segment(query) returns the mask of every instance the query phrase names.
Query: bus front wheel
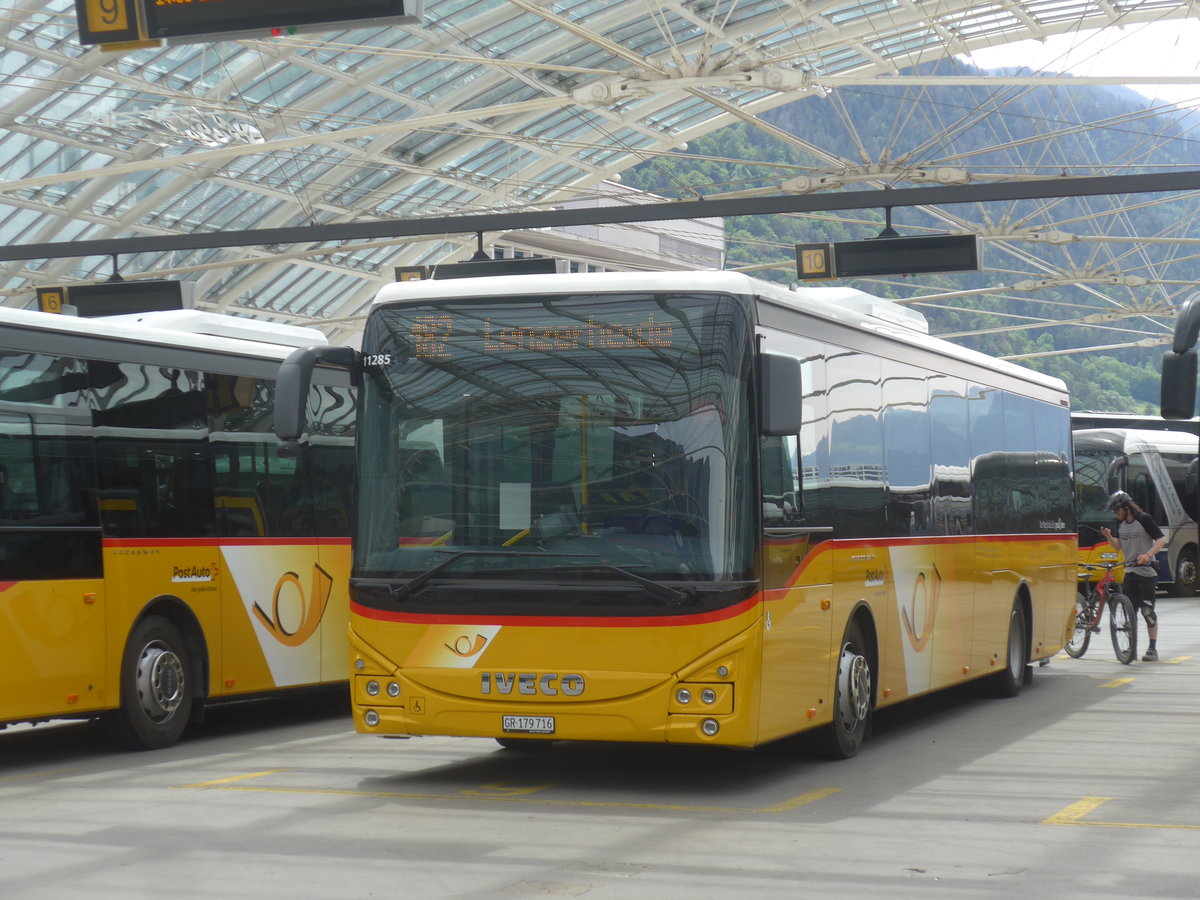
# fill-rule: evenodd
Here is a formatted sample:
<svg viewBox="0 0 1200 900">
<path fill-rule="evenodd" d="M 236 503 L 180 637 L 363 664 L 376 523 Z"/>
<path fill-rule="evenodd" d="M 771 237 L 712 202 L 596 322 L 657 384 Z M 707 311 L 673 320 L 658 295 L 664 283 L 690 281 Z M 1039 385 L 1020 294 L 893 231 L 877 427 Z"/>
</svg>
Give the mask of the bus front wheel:
<svg viewBox="0 0 1200 900">
<path fill-rule="evenodd" d="M 874 679 L 869 651 L 859 623 L 855 621 L 848 626 L 840 651 L 834 693 L 834 717 L 832 723 L 822 729 L 816 747 L 823 756 L 834 759 L 847 759 L 857 754 L 864 738 L 872 708 Z"/>
<path fill-rule="evenodd" d="M 105 717 L 109 737 L 122 747 L 138 750 L 166 748 L 177 742 L 187 724 L 192 704 L 193 690 L 187 647 L 178 629 L 166 618 L 150 615 L 135 627 L 127 643 L 121 667 L 120 706 Z"/>
</svg>

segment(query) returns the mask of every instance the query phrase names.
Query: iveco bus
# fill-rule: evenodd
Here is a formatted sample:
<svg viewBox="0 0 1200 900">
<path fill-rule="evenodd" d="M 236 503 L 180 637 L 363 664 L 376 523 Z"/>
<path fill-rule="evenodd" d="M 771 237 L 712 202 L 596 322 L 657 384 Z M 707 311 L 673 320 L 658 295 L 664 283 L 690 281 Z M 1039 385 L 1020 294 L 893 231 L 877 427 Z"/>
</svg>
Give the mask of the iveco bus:
<svg viewBox="0 0 1200 900">
<path fill-rule="evenodd" d="M 790 290 L 729 272 L 534 275 L 401 283 L 383 288 L 367 319 L 361 350 L 296 351 L 280 373 L 280 437 L 301 435 L 300 405 L 306 373 L 323 364 L 348 365 L 362 375 L 358 432 L 358 508 L 351 577 L 350 629 L 354 717 L 358 730 L 372 735 L 482 735 L 509 745 L 554 739 L 669 742 L 750 747 L 812 729 L 828 754 L 845 757 L 857 751 L 873 710 L 973 679 L 1003 695 L 1017 694 L 1031 663 L 1057 653 L 1072 627 L 1077 545 L 1071 488 L 1069 402 L 1062 382 L 931 338 L 919 314 L 849 289 Z"/>
</svg>

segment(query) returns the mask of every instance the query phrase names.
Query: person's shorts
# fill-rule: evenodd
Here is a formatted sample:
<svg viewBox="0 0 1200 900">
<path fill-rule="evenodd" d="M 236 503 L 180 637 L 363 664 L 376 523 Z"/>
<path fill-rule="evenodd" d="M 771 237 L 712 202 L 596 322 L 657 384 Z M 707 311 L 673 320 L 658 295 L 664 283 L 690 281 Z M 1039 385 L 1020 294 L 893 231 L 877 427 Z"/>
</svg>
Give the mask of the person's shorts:
<svg viewBox="0 0 1200 900">
<path fill-rule="evenodd" d="M 1152 576 L 1145 576 L 1133 574 L 1126 574 L 1123 581 L 1124 591 L 1133 603 L 1135 609 L 1147 606 L 1154 609 L 1157 587 L 1157 579 Z"/>
</svg>

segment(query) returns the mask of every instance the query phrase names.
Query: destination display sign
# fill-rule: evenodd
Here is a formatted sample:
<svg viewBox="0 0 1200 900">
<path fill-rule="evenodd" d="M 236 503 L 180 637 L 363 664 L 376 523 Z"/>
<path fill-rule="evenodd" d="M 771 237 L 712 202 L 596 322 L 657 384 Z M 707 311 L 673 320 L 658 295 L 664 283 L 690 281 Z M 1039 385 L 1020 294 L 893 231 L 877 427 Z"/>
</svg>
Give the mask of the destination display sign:
<svg viewBox="0 0 1200 900">
<path fill-rule="evenodd" d="M 409 329 L 415 357 L 423 359 L 450 358 L 455 347 L 475 353 L 496 354 L 518 351 L 561 353 L 576 350 L 602 350 L 667 348 L 674 345 L 675 326 L 655 311 L 641 310 L 619 319 L 604 320 L 590 315 L 583 321 L 556 319 L 546 322 L 520 324 L 503 322 L 487 316 L 482 319 L 453 317 L 447 314 L 422 314 L 413 317 Z"/>
</svg>

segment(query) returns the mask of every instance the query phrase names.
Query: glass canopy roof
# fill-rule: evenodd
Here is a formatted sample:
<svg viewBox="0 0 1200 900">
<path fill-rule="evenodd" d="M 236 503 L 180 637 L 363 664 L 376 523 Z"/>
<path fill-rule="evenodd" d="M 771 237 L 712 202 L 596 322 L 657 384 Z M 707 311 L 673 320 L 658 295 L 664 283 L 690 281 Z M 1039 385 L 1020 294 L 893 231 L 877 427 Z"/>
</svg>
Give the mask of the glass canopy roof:
<svg viewBox="0 0 1200 900">
<path fill-rule="evenodd" d="M 884 79 L 918 64 L 1029 38 L 1194 15 L 1190 1 L 942 0 L 647 0 L 427 0 L 420 23 L 111 52 L 79 44 L 73 0 L 13 0 L 0 19 L 0 245 L 19 245 L 211 233 L 389 219 L 435 219 L 456 214 L 544 209 L 584 196 L 621 171 L 737 120 L 760 124 L 760 113 L 806 96 L 831 94 L 859 79 Z M 447 233 L 409 239 L 142 252 L 115 260 L 124 278 L 170 277 L 190 283 L 196 306 L 321 327 L 335 339 L 349 332 L 392 267 L 463 257 L 475 246 L 475 235 Z M 67 256 L 1 261 L 0 299 L 9 306 L 31 306 L 37 286 L 103 281 L 114 269 L 110 258 Z M 845 174 L 846 166 L 831 158 L 828 172 Z M 899 181 L 875 172 L 875 187 Z"/>
</svg>

